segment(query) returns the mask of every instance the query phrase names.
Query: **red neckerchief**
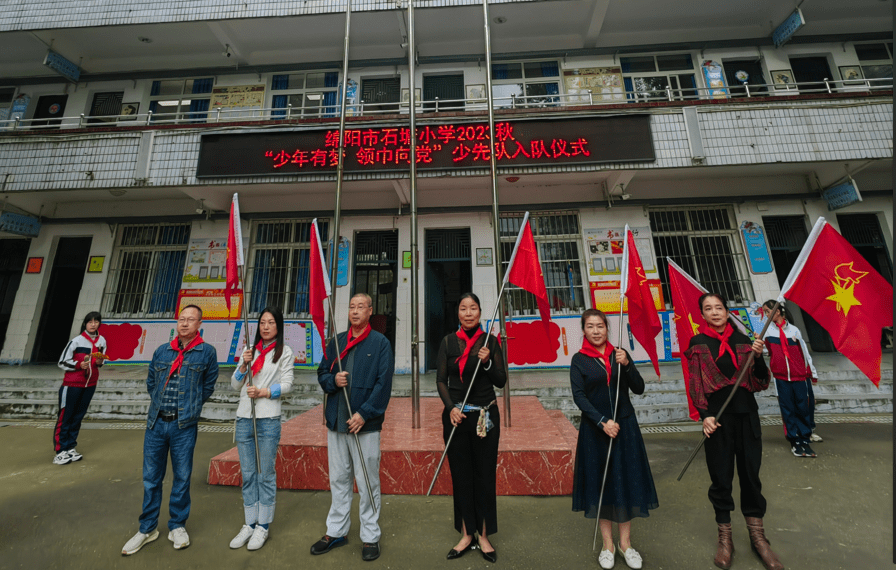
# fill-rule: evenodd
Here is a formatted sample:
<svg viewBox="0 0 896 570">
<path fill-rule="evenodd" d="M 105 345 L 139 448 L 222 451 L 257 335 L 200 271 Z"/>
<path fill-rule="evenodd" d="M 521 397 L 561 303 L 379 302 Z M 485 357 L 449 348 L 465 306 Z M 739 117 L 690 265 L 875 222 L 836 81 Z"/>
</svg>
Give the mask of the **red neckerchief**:
<svg viewBox="0 0 896 570">
<path fill-rule="evenodd" d="M 786 343 L 787 339 L 783 329 L 787 326 L 786 320 L 782 319 L 781 324 L 775 323 L 779 330 L 779 337 L 782 342 L 782 347 Z"/>
<path fill-rule="evenodd" d="M 253 377 L 259 373 L 263 367 L 266 355 L 276 348 L 277 343 L 276 339 L 266 348 L 263 347 L 263 340 L 259 341 L 255 348 L 258 355 L 252 364 L 251 367 Z"/>
<path fill-rule="evenodd" d="M 354 338 L 350 338 L 346 346 L 339 356 L 340 361 L 344 359 L 348 353 L 350 349 L 364 340 L 370 333 L 372 329 L 371 325 L 368 323 L 365 329 L 361 334 Z M 333 367 L 336 363 L 335 359 L 331 365 L 330 370 L 332 371 Z"/>
<path fill-rule="evenodd" d="M 718 360 L 726 351 L 730 354 L 734 366 L 736 370 L 739 370 L 738 360 L 736 355 L 729 343 L 729 340 L 734 331 L 734 330 L 729 321 L 726 325 L 725 331 L 721 334 L 720 334 L 713 329 L 707 326 L 701 326 L 699 332 L 705 335 L 718 340 L 721 342 L 719 353 L 715 360 Z"/>
<path fill-rule="evenodd" d="M 461 328 L 456 331 L 456 336 L 465 343 L 465 348 L 463 353 L 456 361 L 459 367 L 459 376 L 463 384 L 462 374 L 473 345 L 480 336 L 484 334 L 481 328 L 477 329 L 472 338 L 468 338 L 466 332 Z"/>
<path fill-rule="evenodd" d="M 186 352 L 204 342 L 201 336 L 197 334 L 197 335 L 185 348 L 180 348 L 178 338 L 173 339 L 170 345 L 172 349 L 178 352 L 178 355 L 173 362 L 168 375 L 168 380 L 174 374 L 178 372 L 182 364 Z"/>
<path fill-rule="evenodd" d="M 99 339 L 99 334 L 96 335 L 96 339 L 92 338 L 85 330 L 80 334 L 90 342 L 92 347 L 91 354 L 98 352 L 97 349 L 97 343 Z"/>
<path fill-rule="evenodd" d="M 605 343 L 605 348 L 603 353 L 599 352 L 596 347 L 585 338 L 583 341 L 582 347 L 579 352 L 583 354 L 597 359 L 603 363 L 606 369 L 608 386 L 610 384 L 612 372 L 612 367 L 610 363 L 610 355 L 614 353 L 614 347 L 608 342 Z"/>
</svg>

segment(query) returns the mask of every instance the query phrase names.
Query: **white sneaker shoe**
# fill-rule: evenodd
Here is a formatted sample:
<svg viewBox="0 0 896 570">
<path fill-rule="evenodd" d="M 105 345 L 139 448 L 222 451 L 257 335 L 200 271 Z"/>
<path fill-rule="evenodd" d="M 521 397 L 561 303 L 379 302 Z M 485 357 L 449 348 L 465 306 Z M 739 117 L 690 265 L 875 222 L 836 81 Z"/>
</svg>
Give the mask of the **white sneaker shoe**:
<svg viewBox="0 0 896 570">
<path fill-rule="evenodd" d="M 609 570 L 613 568 L 615 563 L 615 551 L 601 550 L 599 556 L 598 561 L 601 568 L 605 570 Z"/>
<path fill-rule="evenodd" d="M 257 524 L 249 541 L 247 549 L 251 551 L 260 549 L 264 544 L 268 536 L 268 530 L 264 528 L 259 524 Z"/>
<path fill-rule="evenodd" d="M 174 549 L 179 550 L 188 547 L 190 543 L 189 535 L 184 527 L 179 527 L 170 531 L 168 535 L 168 540 L 173 541 Z"/>
<path fill-rule="evenodd" d="M 57 465 L 64 465 L 70 463 L 72 460 L 71 456 L 69 455 L 67 451 L 60 451 L 54 458 L 52 462 Z"/>
<path fill-rule="evenodd" d="M 811 442 L 823 442 L 823 438 L 815 433 L 813 432 L 809 438 Z"/>
<path fill-rule="evenodd" d="M 131 555 L 137 552 L 145 545 L 155 540 L 159 537 L 159 533 L 158 529 L 155 529 L 148 534 L 144 534 L 140 532 L 136 533 L 124 546 L 122 550 L 122 555 Z"/>
<path fill-rule="evenodd" d="M 642 568 L 642 559 L 640 555 L 633 547 L 629 547 L 628 549 L 623 552 L 623 556 L 626 563 L 629 567 L 633 569 L 638 570 Z M 622 551 L 621 546 L 619 546 L 617 550 Z"/>
<path fill-rule="evenodd" d="M 82 459 L 83 455 L 77 452 L 75 448 L 73 448 L 67 451 L 67 452 L 71 458 L 72 463 L 73 462 L 78 461 Z"/>
<path fill-rule="evenodd" d="M 253 529 L 248 525 L 243 525 L 243 526 L 237 535 L 233 539 L 230 543 L 230 549 L 238 549 L 244 546 L 249 540 L 253 535 Z"/>
</svg>

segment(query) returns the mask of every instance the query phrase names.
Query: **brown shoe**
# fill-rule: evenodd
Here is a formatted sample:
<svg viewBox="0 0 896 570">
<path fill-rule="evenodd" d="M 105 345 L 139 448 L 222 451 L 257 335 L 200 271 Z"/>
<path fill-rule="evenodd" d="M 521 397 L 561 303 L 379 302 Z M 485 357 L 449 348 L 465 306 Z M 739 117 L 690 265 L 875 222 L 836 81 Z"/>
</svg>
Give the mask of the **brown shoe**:
<svg viewBox="0 0 896 570">
<path fill-rule="evenodd" d="M 775 553 L 771 550 L 770 545 L 764 534 L 763 523 L 761 518 L 751 517 L 745 517 L 750 537 L 752 550 L 760 557 L 767 570 L 783 570 L 784 566 L 778 559 Z"/>
<path fill-rule="evenodd" d="M 715 566 L 724 570 L 728 570 L 731 566 L 734 552 L 734 546 L 732 540 L 732 530 L 731 523 L 718 523 L 718 529 L 719 537 L 717 551 L 714 560 Z"/>
</svg>

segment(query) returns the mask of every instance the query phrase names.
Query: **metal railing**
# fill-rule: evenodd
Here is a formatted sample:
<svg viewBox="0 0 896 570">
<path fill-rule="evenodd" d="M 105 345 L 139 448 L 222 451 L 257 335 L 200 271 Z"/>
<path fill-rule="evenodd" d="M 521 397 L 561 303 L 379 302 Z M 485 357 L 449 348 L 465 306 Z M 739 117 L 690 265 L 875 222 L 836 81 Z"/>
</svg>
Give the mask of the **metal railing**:
<svg viewBox="0 0 896 570">
<path fill-rule="evenodd" d="M 590 90 L 585 92 L 547 95 L 498 97 L 494 98 L 495 110 L 499 112 L 518 109 L 569 108 L 638 103 L 711 100 L 727 99 L 735 101 L 759 97 L 794 96 L 794 95 L 847 93 L 866 94 L 893 89 L 893 78 L 874 79 L 830 80 L 808 83 L 749 84 L 712 88 L 666 89 L 610 93 L 595 93 Z M 73 116 L 33 119 L 14 118 L 0 121 L 0 132 L 22 130 L 47 130 L 145 126 L 154 125 L 182 125 L 274 121 L 290 121 L 338 117 L 339 106 L 326 106 L 296 109 L 289 105 L 277 108 L 237 109 L 212 108 L 207 111 L 190 111 L 170 113 L 145 113 L 133 115 Z M 445 111 L 485 111 L 488 105 L 484 99 L 436 99 L 417 101 L 417 108 L 424 113 L 437 113 Z M 360 116 L 371 117 L 409 113 L 409 102 L 367 103 L 362 101 L 346 104 L 346 116 Z"/>
</svg>

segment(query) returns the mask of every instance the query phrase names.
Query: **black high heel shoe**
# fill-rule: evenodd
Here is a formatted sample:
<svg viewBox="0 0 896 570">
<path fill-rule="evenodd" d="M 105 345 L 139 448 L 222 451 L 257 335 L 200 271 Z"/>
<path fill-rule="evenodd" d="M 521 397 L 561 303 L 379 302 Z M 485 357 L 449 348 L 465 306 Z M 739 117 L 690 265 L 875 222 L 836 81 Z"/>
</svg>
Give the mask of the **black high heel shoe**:
<svg viewBox="0 0 896 570">
<path fill-rule="evenodd" d="M 491 563 L 496 563 L 497 559 L 497 554 L 496 550 L 489 552 L 480 549 L 483 558 L 487 561 Z"/>
<path fill-rule="evenodd" d="M 475 537 L 472 537 L 470 542 L 467 547 L 459 551 L 455 549 L 451 549 L 446 557 L 449 561 L 450 560 L 456 559 L 461 557 L 469 551 L 476 548 L 478 546 L 478 542 Z"/>
</svg>

